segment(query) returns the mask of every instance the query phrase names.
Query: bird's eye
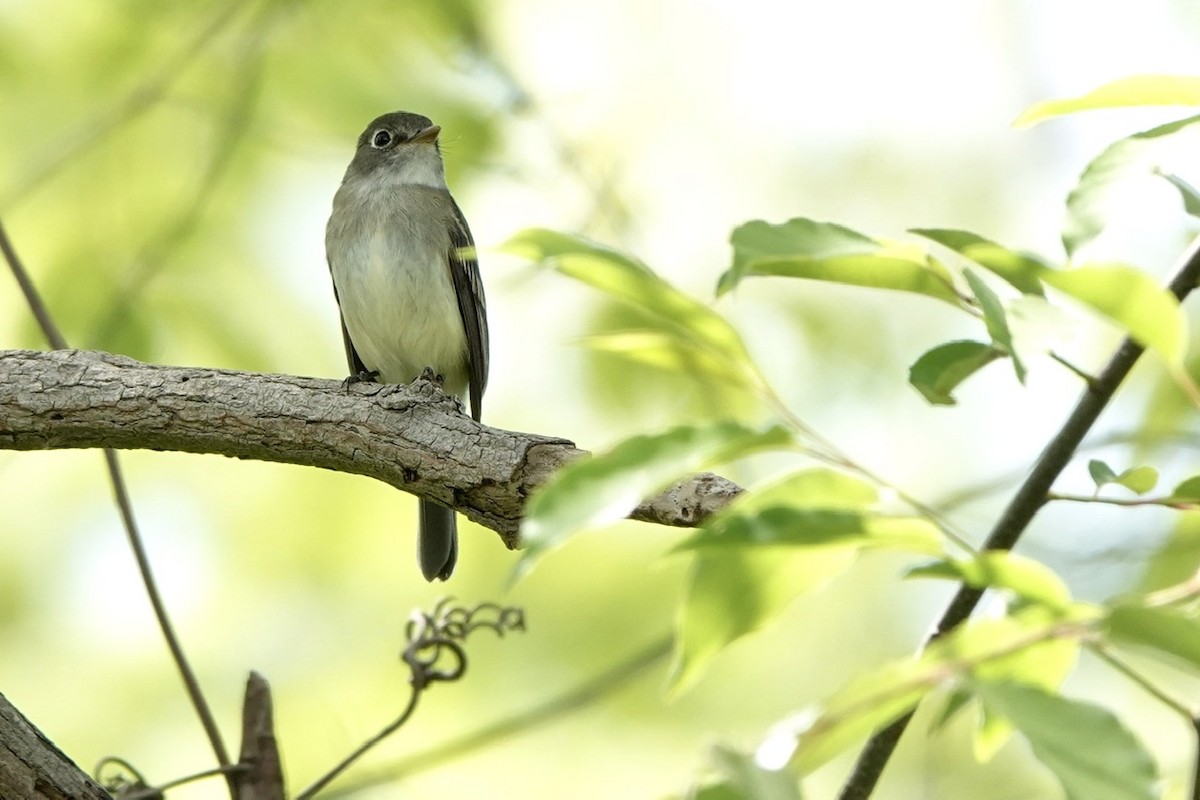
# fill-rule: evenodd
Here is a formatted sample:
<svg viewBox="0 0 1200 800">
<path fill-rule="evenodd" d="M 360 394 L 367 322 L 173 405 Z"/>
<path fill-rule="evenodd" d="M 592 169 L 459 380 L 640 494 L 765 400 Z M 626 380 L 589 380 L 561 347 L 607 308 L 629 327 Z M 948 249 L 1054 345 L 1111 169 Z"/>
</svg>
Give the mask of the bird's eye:
<svg viewBox="0 0 1200 800">
<path fill-rule="evenodd" d="M 374 148 L 379 149 L 386 147 L 391 143 L 393 138 L 391 133 L 383 128 L 375 132 L 371 139 L 371 143 Z"/>
</svg>

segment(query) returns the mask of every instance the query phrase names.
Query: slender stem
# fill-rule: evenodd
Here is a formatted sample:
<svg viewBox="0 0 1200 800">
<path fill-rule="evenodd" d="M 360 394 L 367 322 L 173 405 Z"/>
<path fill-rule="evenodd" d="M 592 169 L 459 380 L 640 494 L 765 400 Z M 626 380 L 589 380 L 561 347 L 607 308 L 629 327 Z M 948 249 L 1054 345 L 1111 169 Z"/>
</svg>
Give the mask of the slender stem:
<svg viewBox="0 0 1200 800">
<path fill-rule="evenodd" d="M 326 795 L 330 799 L 353 795 L 363 790 L 428 770 L 508 738 L 541 726 L 597 701 L 602 697 L 627 685 L 630 679 L 668 656 L 673 645 L 673 637 L 669 635 L 654 641 L 625 660 L 560 695 L 551 698 L 537 706 L 491 723 L 458 737 L 404 757 L 373 776 L 369 776 Z"/>
<path fill-rule="evenodd" d="M 17 254 L 2 222 L 0 222 L 0 250 L 9 266 L 25 298 L 26 302 L 44 335 L 53 349 L 68 349 L 67 342 L 54 322 L 27 272 Z"/>
<path fill-rule="evenodd" d="M 1186 510 L 1195 508 L 1199 503 L 1192 500 L 1179 500 L 1168 496 L 1153 498 L 1117 498 L 1101 497 L 1093 495 L 1081 495 L 1068 493 L 1048 492 L 1047 501 L 1057 501 L 1113 505 L 1127 507 L 1150 506 L 1156 506 Z"/>
<path fill-rule="evenodd" d="M 231 767 L 218 767 L 196 773 L 179 778 L 173 779 L 152 787 L 148 787 L 121 794 L 119 800 L 161 800 L 165 790 L 206 779 L 231 773 L 235 774 L 245 768 L 241 766 L 235 765 Z"/>
<path fill-rule="evenodd" d="M 235 778 L 229 770 L 231 765 L 217 726 L 194 673 L 184 654 L 159 591 L 135 520 L 131 502 L 115 450 L 105 449 L 105 459 L 115 498 L 124 527 L 149 599 L 161 632 L 184 683 L 188 695 L 200 719 L 218 762 L 225 775 L 232 797 L 236 796 Z M 30 308 L 49 343 L 56 349 L 68 349 L 67 342 L 55 324 L 15 250 L 2 222 L 0 222 L 0 250 L 14 275 Z"/>
<path fill-rule="evenodd" d="M 1193 768 L 1193 775 L 1191 796 L 1192 800 L 1200 800 L 1200 717 L 1193 717 L 1191 720 L 1196 746 Z"/>
<path fill-rule="evenodd" d="M 1195 738 L 1195 755 L 1193 766 L 1190 797 L 1194 800 L 1200 800 L 1200 714 L 1161 690 L 1150 681 L 1104 647 L 1095 642 L 1088 646 L 1098 656 L 1165 706 L 1174 711 L 1184 719 L 1192 730 Z"/>
<path fill-rule="evenodd" d="M 1144 676 L 1101 644 L 1094 642 L 1089 644 L 1088 648 L 1100 658 L 1163 705 L 1175 712 L 1190 724 L 1194 717 L 1194 711 L 1160 689 Z"/>
<path fill-rule="evenodd" d="M 806 446 L 805 453 L 819 461 L 853 472 L 877 486 L 892 491 L 899 498 L 938 527 L 946 538 L 966 552 L 975 555 L 977 549 L 935 509 L 852 459 L 801 419 L 785 404 L 766 380 L 760 376 L 756 376 L 756 388 L 781 417 L 797 431 L 811 439 L 815 446 Z"/>
<path fill-rule="evenodd" d="M 308 800 L 343 772 L 365 753 L 405 724 L 415 710 L 418 700 L 423 692 L 414 685 L 411 689 L 409 702 L 399 717 L 353 751 L 340 762 L 311 785 L 296 795 L 295 800 Z"/>
<path fill-rule="evenodd" d="M 1085 371 L 1057 353 L 1053 351 L 1048 352 L 1049 357 L 1083 380 L 1089 386 L 1093 385 L 1096 381 L 1096 377 Z"/>
<path fill-rule="evenodd" d="M 1100 374 L 1087 385 L 1068 418 L 1040 455 L 1027 479 L 1019 488 L 985 540 L 983 550 L 1009 550 L 1016 544 L 1046 500 L 1054 482 L 1073 456 L 1082 441 L 1145 349 L 1128 337 L 1122 343 Z M 912 717 L 912 711 L 878 732 L 869 739 L 842 790 L 839 800 L 863 800 L 871 795 L 899 740 Z M 981 589 L 961 585 L 938 622 L 930 640 L 942 636 L 964 622 L 976 607 L 983 594 Z M 1168 288 L 1180 302 L 1195 288 L 1200 275 L 1200 238 L 1189 248 Z"/>
<path fill-rule="evenodd" d="M 217 725 L 194 672 L 182 649 L 182 645 L 175 631 L 153 574 L 148 555 L 136 524 L 131 503 L 117 458 L 116 450 L 105 449 L 104 454 L 115 497 L 131 549 L 134 555 L 146 592 L 162 634 L 183 681 L 188 695 L 201 722 L 220 767 L 229 771 L 231 764 Z M 227 771 L 225 775 L 231 791 L 231 796 L 236 796 L 234 775 Z"/>
</svg>

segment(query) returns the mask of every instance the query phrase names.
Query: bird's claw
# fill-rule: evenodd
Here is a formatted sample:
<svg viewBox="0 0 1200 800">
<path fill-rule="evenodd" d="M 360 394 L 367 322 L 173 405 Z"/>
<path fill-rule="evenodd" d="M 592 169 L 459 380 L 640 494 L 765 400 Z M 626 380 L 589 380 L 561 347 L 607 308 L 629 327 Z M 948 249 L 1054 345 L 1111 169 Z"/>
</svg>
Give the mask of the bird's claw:
<svg viewBox="0 0 1200 800">
<path fill-rule="evenodd" d="M 434 369 L 430 366 L 426 366 L 421 373 L 418 380 L 433 382 L 440 387 L 444 387 L 444 383 L 445 379 L 443 375 L 435 373 Z"/>
</svg>

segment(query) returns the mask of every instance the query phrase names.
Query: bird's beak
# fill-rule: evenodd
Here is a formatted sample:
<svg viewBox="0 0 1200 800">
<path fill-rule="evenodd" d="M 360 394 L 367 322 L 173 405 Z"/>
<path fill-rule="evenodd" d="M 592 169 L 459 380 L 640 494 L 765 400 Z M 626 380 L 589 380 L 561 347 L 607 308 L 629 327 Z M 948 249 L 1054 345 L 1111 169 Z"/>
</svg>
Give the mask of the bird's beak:
<svg viewBox="0 0 1200 800">
<path fill-rule="evenodd" d="M 432 125 L 416 133 L 409 141 L 416 142 L 435 142 L 439 136 L 441 128 L 437 125 Z"/>
</svg>

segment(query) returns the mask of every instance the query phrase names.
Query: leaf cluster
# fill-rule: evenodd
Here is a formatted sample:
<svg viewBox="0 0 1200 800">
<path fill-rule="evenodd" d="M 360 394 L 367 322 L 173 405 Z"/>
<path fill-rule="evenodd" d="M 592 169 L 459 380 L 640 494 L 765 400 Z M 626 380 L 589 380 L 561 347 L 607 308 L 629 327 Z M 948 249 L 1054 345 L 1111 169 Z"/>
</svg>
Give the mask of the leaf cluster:
<svg viewBox="0 0 1200 800">
<path fill-rule="evenodd" d="M 673 548 L 672 557 L 690 559 L 689 576 L 681 597 L 670 691 L 680 693 L 696 682 L 715 658 L 741 637 L 770 626 L 795 599 L 833 582 L 868 551 L 901 553 L 908 578 L 953 582 L 1006 600 L 1001 617 L 970 620 L 939 637 L 914 656 L 884 664 L 848 682 L 816 707 L 782 718 L 753 757 L 722 746 L 713 755 L 714 776 L 691 795 L 706 798 L 799 798 L 804 777 L 925 701 L 939 707 L 928 735 L 938 735 L 953 718 L 973 714 L 975 754 L 987 761 L 1018 731 L 1071 798 L 1148 798 L 1157 796 L 1158 769 L 1153 757 L 1116 713 L 1058 692 L 1086 648 L 1184 714 L 1186 710 L 1113 655 L 1128 649 L 1200 674 L 1200 586 L 1192 580 L 1162 592 L 1124 596 L 1102 604 L 1079 601 L 1049 566 L 1016 553 L 976 549 L 934 511 L 879 479 L 805 424 L 777 395 L 720 309 L 675 289 L 635 257 L 580 238 L 546 230 L 529 230 L 510 241 L 509 248 L 636 308 L 645 327 L 615 331 L 595 340 L 603 348 L 697 381 L 734 389 L 752 400 L 758 416 L 737 415 L 631 437 L 603 453 L 570 466 L 531 499 L 525 525 L 523 570 L 577 532 L 618 521 L 641 499 L 694 471 L 773 452 L 796 465 L 768 484 L 749 491 Z M 803 279 L 917 295 L 965 314 L 979 325 L 980 337 L 940 343 L 915 359 L 908 373 L 910 385 L 932 405 L 954 405 L 956 389 L 990 363 L 1007 360 L 1020 384 L 1037 358 L 1063 365 L 1091 385 L 1093 378 L 1055 353 L 1024 350 L 1014 334 L 1013 305 L 1031 300 L 1088 310 L 1155 355 L 1191 399 L 1197 392 L 1185 368 L 1188 328 L 1178 298 L 1136 265 L 1090 261 L 1087 248 L 1108 222 L 1104 211 L 1112 192 L 1131 176 L 1157 175 L 1178 189 L 1185 212 L 1195 215 L 1200 199 L 1185 180 L 1157 169 L 1153 155 L 1173 137 L 1194 128 L 1200 117 L 1189 117 L 1123 139 L 1092 160 L 1068 198 L 1062 257 L 1050 259 L 1011 248 L 968 230 L 916 227 L 901 241 L 871 236 L 835 223 L 797 218 L 778 224 L 749 221 L 732 232 L 732 262 L 714 288 L 717 300 L 752 278 Z M 1019 119 L 1022 125 L 1081 110 L 1145 104 L 1200 105 L 1200 79 L 1152 76 L 1119 82 L 1077 99 L 1037 105 Z M 1144 465 L 1118 472 L 1098 459 L 1089 464 L 1096 495 L 1056 498 L 1105 502 L 1100 490 L 1115 485 L 1144 496 L 1158 483 L 1158 469 Z M 1139 501 L 1189 509 L 1200 499 L 1199 476 L 1183 480 L 1165 497 Z"/>
</svg>

